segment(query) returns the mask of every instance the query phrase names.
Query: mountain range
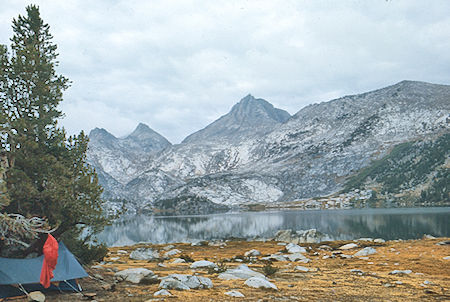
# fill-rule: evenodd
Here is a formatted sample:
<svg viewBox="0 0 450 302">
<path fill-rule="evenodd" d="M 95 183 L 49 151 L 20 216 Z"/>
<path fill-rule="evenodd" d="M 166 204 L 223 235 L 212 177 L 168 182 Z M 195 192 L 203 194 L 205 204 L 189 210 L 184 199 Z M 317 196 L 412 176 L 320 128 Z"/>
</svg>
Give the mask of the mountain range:
<svg viewBox="0 0 450 302">
<path fill-rule="evenodd" d="M 403 81 L 391 86 L 362 94 L 347 96 L 326 102 L 307 106 L 292 116 L 286 111 L 276 108 L 267 101 L 248 95 L 233 106 L 229 112 L 203 129 L 188 136 L 179 144 L 174 145 L 144 124 L 139 124 L 133 133 L 123 138 L 117 138 L 103 129 L 91 130 L 88 154 L 88 161 L 94 167 L 105 190 L 104 197 L 110 201 L 110 206 L 116 208 L 124 206 L 132 211 L 153 208 L 175 209 L 179 212 L 201 212 L 210 209 L 221 209 L 257 203 L 271 203 L 297 200 L 333 194 L 349 187 L 347 182 L 376 161 L 388 156 L 395 146 L 406 142 L 435 140 L 450 130 L 450 86 L 411 81 Z M 365 179 L 365 188 L 370 187 L 370 179 Z"/>
</svg>

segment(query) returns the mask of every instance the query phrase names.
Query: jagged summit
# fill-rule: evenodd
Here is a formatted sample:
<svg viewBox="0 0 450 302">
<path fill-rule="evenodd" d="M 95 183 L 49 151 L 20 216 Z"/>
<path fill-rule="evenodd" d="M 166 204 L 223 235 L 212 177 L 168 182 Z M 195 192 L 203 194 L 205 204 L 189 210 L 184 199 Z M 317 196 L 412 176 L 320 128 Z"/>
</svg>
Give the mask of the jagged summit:
<svg viewBox="0 0 450 302">
<path fill-rule="evenodd" d="M 250 135 L 262 135 L 272 130 L 277 125 L 285 122 L 290 118 L 290 114 L 283 110 L 276 108 L 271 104 L 263 99 L 256 98 L 249 94 L 232 107 L 229 113 L 221 117 L 203 129 L 187 137 L 182 143 L 205 142 L 224 140 L 235 143 Z"/>
</svg>

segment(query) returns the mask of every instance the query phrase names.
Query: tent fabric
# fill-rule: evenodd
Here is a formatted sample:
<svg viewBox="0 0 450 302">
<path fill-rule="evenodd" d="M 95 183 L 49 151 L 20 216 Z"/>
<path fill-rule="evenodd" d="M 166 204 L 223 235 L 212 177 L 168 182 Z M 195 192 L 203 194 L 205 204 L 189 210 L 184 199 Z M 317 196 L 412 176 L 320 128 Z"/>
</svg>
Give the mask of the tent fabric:
<svg viewBox="0 0 450 302">
<path fill-rule="evenodd" d="M 39 257 L 28 259 L 22 259 L 0 258 L 0 285 L 25 284 L 39 283 L 41 270 L 43 263 L 44 257 L 43 255 Z M 56 267 L 53 272 L 54 276 L 51 280 L 52 282 L 69 280 L 87 277 L 88 275 L 72 254 L 61 241 L 59 244 L 59 253 Z"/>
<path fill-rule="evenodd" d="M 45 288 L 40 284 L 31 284 L 23 285 L 24 289 L 28 292 L 39 291 L 44 292 L 53 291 L 76 292 L 82 291 L 75 279 L 71 279 L 73 280 L 68 280 L 63 282 L 59 282 L 59 284 L 51 284 L 49 288 Z M 2 298 L 21 296 L 25 295 L 18 287 L 10 285 L 0 285 L 0 302 Z"/>
<path fill-rule="evenodd" d="M 43 252 L 44 256 L 43 263 L 40 276 L 40 283 L 47 289 L 50 285 L 50 281 L 54 276 L 53 271 L 57 265 L 58 255 L 58 243 L 54 237 L 49 233 L 47 239 L 43 247 Z"/>
</svg>

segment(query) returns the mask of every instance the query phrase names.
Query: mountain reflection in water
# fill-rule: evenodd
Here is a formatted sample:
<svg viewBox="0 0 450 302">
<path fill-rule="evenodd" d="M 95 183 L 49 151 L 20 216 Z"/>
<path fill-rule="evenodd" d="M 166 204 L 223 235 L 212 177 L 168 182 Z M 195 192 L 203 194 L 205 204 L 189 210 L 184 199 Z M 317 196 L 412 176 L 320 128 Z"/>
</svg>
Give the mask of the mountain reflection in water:
<svg viewBox="0 0 450 302">
<path fill-rule="evenodd" d="M 364 237 L 391 239 L 410 239 L 419 238 L 426 234 L 430 234 L 437 237 L 450 236 L 450 206 L 440 208 L 418 208 L 374 209 L 330 210 L 302 211 L 292 210 L 269 212 L 247 212 L 193 216 L 171 216 L 167 217 L 140 215 L 124 217 L 107 228 L 99 235 L 98 239 L 110 246 L 117 246 L 130 245 L 140 242 L 162 243 L 177 242 L 190 242 L 200 240 L 223 239 L 232 237 L 243 238 L 253 238 L 257 237 L 270 238 L 279 230 L 285 229 L 304 230 L 314 228 L 329 235 L 334 239 L 354 239 Z"/>
</svg>

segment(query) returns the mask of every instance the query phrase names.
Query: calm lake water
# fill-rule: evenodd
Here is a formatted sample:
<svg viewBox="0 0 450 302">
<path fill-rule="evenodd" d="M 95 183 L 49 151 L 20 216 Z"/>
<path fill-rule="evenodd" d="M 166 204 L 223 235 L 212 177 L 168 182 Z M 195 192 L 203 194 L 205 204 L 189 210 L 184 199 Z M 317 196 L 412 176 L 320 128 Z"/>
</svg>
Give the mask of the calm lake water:
<svg viewBox="0 0 450 302">
<path fill-rule="evenodd" d="M 328 210 L 297 211 L 293 210 L 266 212 L 246 212 L 191 216 L 153 216 L 141 215 L 124 217 L 113 225 L 106 228 L 104 232 L 98 236 L 99 240 L 110 246 L 118 246 L 129 245 L 141 242 L 161 243 L 178 242 L 190 242 L 200 240 L 223 239 L 232 237 L 245 238 L 254 238 L 258 236 L 265 238 L 270 238 L 279 230 L 285 229 L 304 230 L 314 228 L 329 235 L 334 239 L 354 239 L 363 237 L 382 238 L 388 240 L 421 238 L 425 233 L 438 237 L 450 237 L 450 207 L 440 207 L 438 208 L 416 208 L 372 209 Z"/>
</svg>

